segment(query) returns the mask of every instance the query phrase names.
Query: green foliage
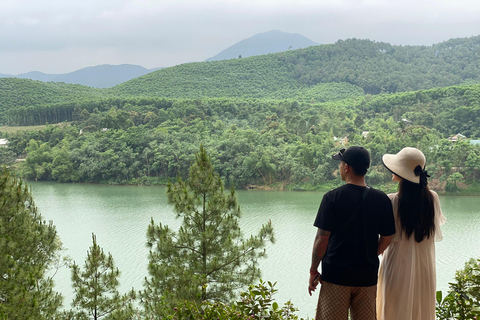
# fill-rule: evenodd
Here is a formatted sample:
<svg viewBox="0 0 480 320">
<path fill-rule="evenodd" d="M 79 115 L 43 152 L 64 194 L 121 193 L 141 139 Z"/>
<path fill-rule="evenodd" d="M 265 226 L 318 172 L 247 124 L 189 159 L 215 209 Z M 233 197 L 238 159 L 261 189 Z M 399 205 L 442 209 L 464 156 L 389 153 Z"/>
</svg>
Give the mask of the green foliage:
<svg viewBox="0 0 480 320">
<path fill-rule="evenodd" d="M 480 317 L 480 259 L 472 259 L 466 263 L 464 269 L 456 272 L 455 277 L 455 282 L 450 284 L 449 289 L 446 296 L 443 298 L 441 291 L 438 291 L 436 299 L 437 303 L 436 307 L 438 319 L 456 319 L 460 320 L 473 319 Z"/>
<path fill-rule="evenodd" d="M 54 226 L 43 221 L 34 203 L 27 185 L 4 168 L 0 174 L 0 268 L 1 272 L 0 291 L 0 314 L 3 319 L 53 319 L 62 303 L 62 296 L 53 290 L 53 279 L 49 277 L 50 271 L 60 263 L 60 253 L 61 245 Z"/>
<path fill-rule="evenodd" d="M 462 105 L 467 102 L 466 96 L 480 90 L 478 87 L 453 87 L 422 92 L 418 95 L 410 93 L 401 93 L 366 98 L 348 106 L 345 101 L 324 103 L 320 105 L 290 101 L 223 99 L 114 99 L 92 104 L 87 111 L 80 105 L 81 120 L 62 127 L 47 126 L 44 130 L 9 134 L 9 149 L 19 156 L 28 153 L 27 161 L 20 165 L 22 176 L 30 179 L 121 184 L 130 183 L 159 184 L 179 175 L 185 177 L 198 145 L 202 143 L 212 150 L 211 157 L 216 169 L 228 184 L 243 188 L 262 186 L 300 190 L 314 190 L 337 180 L 334 175 L 336 167 L 329 156 L 343 146 L 358 144 L 367 148 L 372 154 L 372 168 L 367 178 L 371 184 L 382 185 L 391 180 L 381 164 L 381 154 L 395 152 L 406 146 L 414 146 L 424 151 L 431 166 L 429 172 L 437 182 L 435 186 L 439 192 L 453 187 L 463 191 L 480 176 L 479 164 L 480 148 L 463 141 L 452 143 L 444 139 L 451 130 L 439 123 L 446 117 L 453 125 L 456 107 L 446 109 L 445 100 L 456 99 L 453 105 Z M 398 121 L 415 112 L 409 110 L 417 110 L 431 114 L 425 123 L 415 123 L 425 118 L 418 116 L 415 121 Z M 447 179 L 455 172 L 463 175 L 463 179 L 449 180 L 447 189 Z M 479 118 L 472 119 L 472 129 L 480 125 Z M 106 122 L 115 127 L 100 130 Z M 429 100 L 428 104 L 419 103 L 417 99 Z"/>
<path fill-rule="evenodd" d="M 445 138 L 459 132 L 470 138 L 480 137 L 480 85 L 466 85 L 390 94 L 358 96 L 354 84 L 343 83 L 319 83 L 306 89 L 298 87 L 294 93 L 285 95 L 298 100 L 280 100 L 245 98 L 175 98 L 143 97 L 107 98 L 50 104 L 46 107 L 31 107 L 26 115 L 20 108 L 11 109 L 8 114 L 11 121 L 25 121 L 32 124 L 38 121 L 58 121 L 64 114 L 73 124 L 55 128 L 49 125 L 44 131 L 10 133 L 9 155 L 27 156 L 27 161 L 19 166 L 21 175 L 29 179 L 120 184 L 160 184 L 179 175 L 184 178 L 193 159 L 193 153 L 201 143 L 211 150 L 212 161 L 217 171 L 227 184 L 242 188 L 272 187 L 296 190 L 316 190 L 335 181 L 335 164 L 330 161 L 329 155 L 344 146 L 359 144 L 367 148 L 372 154 L 372 169 L 367 178 L 371 184 L 384 185 L 390 180 L 381 163 L 381 154 L 394 153 L 407 145 L 422 149 L 427 157 L 436 191 L 465 192 L 473 182 L 480 178 L 480 149 L 464 141 L 452 143 Z M 195 71 L 201 74 L 201 64 L 181 66 L 185 72 Z M 372 44 L 352 40 L 347 46 L 351 45 L 359 50 Z M 226 61 L 220 63 L 206 63 L 208 68 L 230 63 Z M 305 55 L 303 51 L 283 54 L 288 55 Z M 245 66 L 255 62 L 255 58 L 241 59 L 243 61 L 250 59 Z M 268 61 L 276 56 L 268 55 L 261 61 Z M 375 49 L 368 53 L 385 55 Z M 236 61 L 235 67 L 241 68 L 243 62 Z M 308 92 L 319 94 L 312 98 Z"/>
<path fill-rule="evenodd" d="M 13 150 L 10 149 L 6 147 L 0 147 L 0 166 L 8 166 L 13 164 L 15 160 L 16 156 L 16 155 Z"/>
<path fill-rule="evenodd" d="M 55 114 L 47 115 L 51 109 L 46 106 L 50 104 L 71 102 L 75 101 L 77 102 L 85 99 L 92 100 L 93 98 L 106 95 L 101 90 L 79 85 L 49 82 L 43 82 L 25 79 L 13 78 L 0 78 L 0 124 L 5 125 L 10 123 L 6 115 L 9 110 L 16 109 L 24 118 L 28 117 L 29 112 L 35 109 L 41 109 L 47 112 L 36 113 L 37 116 L 44 119 L 38 119 L 38 123 L 43 121 L 44 125 L 46 121 L 53 123 L 64 121 L 66 110 Z M 57 121 L 50 121 L 55 119 Z"/>
<path fill-rule="evenodd" d="M 106 255 L 103 250 L 96 242 L 96 236 L 92 234 L 93 245 L 88 250 L 83 270 L 76 264 L 71 265 L 72 275 L 72 284 L 75 291 L 75 297 L 72 305 L 76 308 L 69 313 L 79 319 L 131 319 L 135 313 L 133 302 L 135 299 L 135 294 L 134 290 L 122 296 L 118 291 L 119 284 L 118 279 L 120 273 L 114 264 L 113 258 L 110 253 Z"/>
<path fill-rule="evenodd" d="M 274 320 L 289 319 L 299 319 L 295 314 L 297 310 L 290 301 L 286 302 L 283 307 L 279 307 L 278 303 L 274 301 L 273 296 L 278 290 L 274 288 L 275 284 L 269 281 L 265 283 L 261 279 L 258 285 L 250 285 L 248 292 L 242 292 L 240 295 L 241 299 L 235 304 L 235 309 L 239 311 L 241 314 L 250 315 L 250 318 L 257 319 L 270 319 Z"/>
<path fill-rule="evenodd" d="M 29 125 L 61 122 L 81 119 L 83 110 L 91 112 L 87 106 L 91 104 L 99 104 L 99 100 L 139 97 L 143 98 L 220 98 L 227 97 L 265 99 L 294 99 L 301 102 L 320 103 L 361 97 L 366 94 L 396 93 L 456 85 L 466 86 L 480 83 L 478 58 L 476 52 L 480 43 L 480 36 L 463 39 L 453 39 L 446 42 L 430 46 L 393 46 L 389 44 L 357 39 L 341 40 L 334 44 L 316 46 L 285 52 L 239 59 L 184 64 L 159 70 L 121 84 L 113 88 L 99 89 L 76 85 L 9 78 L 0 79 L 0 123 L 12 125 L 17 124 Z M 475 111 L 466 106 L 464 110 L 457 111 L 459 117 Z M 428 98 L 419 93 L 414 93 L 418 100 L 428 104 Z M 474 102 L 478 96 L 471 94 L 469 101 Z M 418 116 L 426 121 L 430 115 Z M 465 126 L 470 127 L 469 121 L 474 118 L 468 118 Z"/>
<path fill-rule="evenodd" d="M 151 249 L 149 257 L 149 270 L 150 278 L 146 279 L 145 288 L 141 295 L 147 313 L 156 315 L 162 314 L 165 303 L 158 297 L 163 296 L 168 298 L 166 305 L 172 306 L 179 301 L 186 300 L 200 302 L 205 300 L 226 302 L 230 300 L 238 290 L 248 285 L 261 276 L 257 261 L 266 255 L 264 248 L 267 241 L 273 242 L 273 229 L 270 222 L 262 226 L 258 235 L 244 240 L 238 222 L 240 212 L 234 188 L 225 194 L 222 180 L 214 170 L 210 158 L 202 144 L 194 162 L 190 168 L 188 180 L 184 181 L 179 177 L 175 184 L 169 183 L 167 190 L 168 202 L 173 205 L 178 218 L 182 218 L 182 225 L 177 232 L 173 232 L 168 226 L 156 225 L 152 219 L 147 232 L 147 244 Z"/>
<path fill-rule="evenodd" d="M 53 158 L 52 167 L 51 177 L 55 180 L 61 182 L 67 182 L 72 180 L 73 164 L 70 157 L 70 150 L 68 144 L 56 147 L 53 148 L 52 157 Z"/>
<path fill-rule="evenodd" d="M 241 292 L 239 300 L 231 304 L 225 304 L 221 302 L 214 302 L 204 301 L 199 305 L 186 301 L 178 307 L 174 308 L 170 315 L 166 316 L 165 319 L 179 320 L 194 319 L 245 320 L 261 319 L 270 320 L 293 320 L 300 319 L 294 314 L 297 310 L 290 301 L 286 302 L 281 308 L 278 303 L 274 301 L 273 296 L 277 291 L 274 287 L 276 283 L 266 282 L 260 280 L 259 284 L 250 286 L 247 292 Z"/>
<path fill-rule="evenodd" d="M 31 139 L 26 150 L 29 156 L 25 162 L 24 169 L 22 175 L 28 179 L 49 180 L 51 179 L 52 163 L 53 158 L 52 149 L 48 143 L 39 144 L 38 141 Z"/>
<path fill-rule="evenodd" d="M 327 83 L 346 83 L 363 89 L 364 93 L 373 94 L 409 91 L 462 84 L 466 80 L 479 82 L 476 52 L 480 43 L 480 36 L 463 39 L 455 39 L 429 47 L 423 46 L 393 46 L 389 44 L 357 39 L 339 40 L 336 44 L 316 46 L 274 54 L 239 59 L 187 64 L 159 70 L 116 86 L 111 91 L 116 95 L 135 95 L 169 97 L 245 97 L 283 99 L 294 96 L 294 92 Z"/>
<path fill-rule="evenodd" d="M 453 172 L 447 179 L 447 183 L 445 189 L 445 191 L 453 193 L 455 192 L 459 192 L 460 190 L 459 184 L 463 179 L 464 178 L 462 174 L 458 172 Z"/>
</svg>

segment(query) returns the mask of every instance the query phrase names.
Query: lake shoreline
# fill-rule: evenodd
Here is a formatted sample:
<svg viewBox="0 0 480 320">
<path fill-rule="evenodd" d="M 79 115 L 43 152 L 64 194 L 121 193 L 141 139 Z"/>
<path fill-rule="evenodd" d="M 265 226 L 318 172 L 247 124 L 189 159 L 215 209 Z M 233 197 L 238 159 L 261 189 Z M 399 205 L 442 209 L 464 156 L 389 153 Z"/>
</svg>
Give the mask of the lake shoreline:
<svg viewBox="0 0 480 320">
<path fill-rule="evenodd" d="M 284 191 L 305 192 L 326 192 L 343 185 L 343 181 L 334 181 L 325 184 L 314 186 L 310 184 L 296 184 L 278 183 L 271 185 L 249 185 L 242 188 L 236 188 L 236 190 L 257 191 L 273 191 L 280 192 Z M 32 180 L 22 179 L 27 182 L 50 182 L 64 184 L 98 185 L 126 187 L 166 187 L 168 184 L 163 181 L 157 184 L 147 183 L 115 183 L 73 182 L 46 181 L 40 180 Z M 468 188 L 455 192 L 446 192 L 432 188 L 431 190 L 436 192 L 437 194 L 445 196 L 480 196 L 479 186 L 475 185 L 473 189 Z M 388 194 L 397 192 L 397 183 L 395 182 L 379 185 L 369 185 Z M 229 189 L 226 185 L 225 189 Z"/>
</svg>

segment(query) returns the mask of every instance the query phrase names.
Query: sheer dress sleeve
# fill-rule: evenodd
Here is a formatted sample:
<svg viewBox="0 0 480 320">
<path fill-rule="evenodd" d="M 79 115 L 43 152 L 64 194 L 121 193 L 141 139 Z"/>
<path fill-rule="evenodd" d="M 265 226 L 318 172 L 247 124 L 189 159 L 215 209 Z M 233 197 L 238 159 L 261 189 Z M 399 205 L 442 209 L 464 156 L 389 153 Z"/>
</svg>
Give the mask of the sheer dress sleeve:
<svg viewBox="0 0 480 320">
<path fill-rule="evenodd" d="M 437 242 L 443 240 L 443 235 L 440 226 L 444 224 L 447 220 L 447 218 L 443 215 L 440 204 L 439 198 L 437 193 L 433 191 L 431 191 L 433 195 L 435 212 L 434 222 L 435 224 L 435 231 L 434 240 Z"/>
</svg>

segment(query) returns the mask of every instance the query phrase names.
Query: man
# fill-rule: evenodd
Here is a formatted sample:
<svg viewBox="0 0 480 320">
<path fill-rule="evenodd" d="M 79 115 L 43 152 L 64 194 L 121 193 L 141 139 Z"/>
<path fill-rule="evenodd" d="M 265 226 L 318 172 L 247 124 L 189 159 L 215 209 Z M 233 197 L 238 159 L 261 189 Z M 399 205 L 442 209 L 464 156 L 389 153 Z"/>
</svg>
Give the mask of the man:
<svg viewBox="0 0 480 320">
<path fill-rule="evenodd" d="M 325 194 L 320 205 L 314 225 L 318 228 L 313 248 L 308 291 L 311 296 L 320 281 L 321 287 L 316 314 L 316 320 L 347 320 L 349 311 L 352 320 L 367 320 L 376 319 L 376 292 L 377 276 L 379 264 L 378 255 L 382 253 L 390 243 L 392 236 L 395 232 L 395 227 L 391 202 L 387 195 L 366 185 L 364 177 L 370 165 L 370 156 L 367 150 L 361 147 L 354 146 L 347 149 L 343 149 L 331 157 L 335 160 L 340 160 L 339 171 L 341 177 L 346 184 Z M 318 271 L 319 263 L 322 262 L 322 275 Z"/>
</svg>

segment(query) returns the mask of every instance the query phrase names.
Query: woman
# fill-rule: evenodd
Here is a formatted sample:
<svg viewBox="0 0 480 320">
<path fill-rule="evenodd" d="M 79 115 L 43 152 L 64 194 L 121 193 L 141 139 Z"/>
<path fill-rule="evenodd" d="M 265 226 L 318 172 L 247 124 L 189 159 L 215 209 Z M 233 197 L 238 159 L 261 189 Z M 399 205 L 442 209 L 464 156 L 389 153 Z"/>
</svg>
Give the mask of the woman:
<svg viewBox="0 0 480 320">
<path fill-rule="evenodd" d="M 379 271 L 379 276 L 377 298 L 377 319 L 382 320 L 435 320 L 436 273 L 434 241 L 442 240 L 440 225 L 444 224 L 446 220 L 441 211 L 438 195 L 427 187 L 427 179 L 428 175 L 425 169 L 425 156 L 420 150 L 408 147 L 403 149 L 395 155 L 385 154 L 382 159 L 384 166 L 393 173 L 392 180 L 399 182 L 398 193 L 388 195 L 392 202 L 396 227 L 396 232 L 389 247 L 385 250 Z"/>
</svg>

